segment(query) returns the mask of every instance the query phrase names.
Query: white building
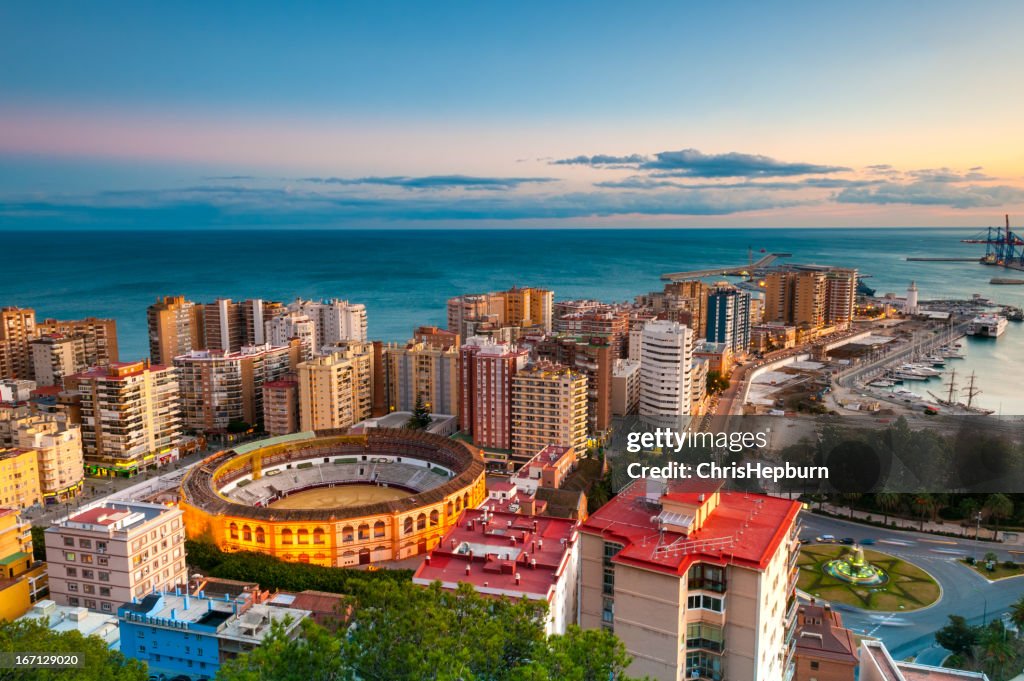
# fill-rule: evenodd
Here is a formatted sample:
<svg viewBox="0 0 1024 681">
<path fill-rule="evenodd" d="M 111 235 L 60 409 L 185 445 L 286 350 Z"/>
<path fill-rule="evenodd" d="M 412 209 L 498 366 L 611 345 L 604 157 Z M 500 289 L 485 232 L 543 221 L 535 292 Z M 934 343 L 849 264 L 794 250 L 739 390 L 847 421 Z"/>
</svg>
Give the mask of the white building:
<svg viewBox="0 0 1024 681">
<path fill-rule="evenodd" d="M 908 315 L 913 315 L 917 314 L 919 310 L 918 297 L 918 289 L 915 282 L 913 280 L 908 287 L 904 307 L 904 313 Z"/>
<path fill-rule="evenodd" d="M 31 392 L 37 388 L 37 384 L 33 380 L 8 378 L 0 380 L 0 402 L 9 402 L 13 403 L 22 402 L 29 400 L 31 396 Z"/>
<path fill-rule="evenodd" d="M 693 333 L 688 327 L 677 322 L 655 320 L 645 324 L 641 336 L 641 357 L 639 411 L 640 416 L 681 417 L 689 414 L 691 402 L 690 376 L 693 348 Z"/>
<path fill-rule="evenodd" d="M 346 341 L 367 341 L 367 323 L 366 310 L 364 304 L 353 304 L 343 300 L 335 299 L 319 301 L 297 299 L 286 307 L 291 312 L 301 313 L 313 321 L 316 327 L 318 346 L 331 345 Z"/>
<path fill-rule="evenodd" d="M 317 323 L 306 314 L 296 311 L 287 311 L 268 320 L 265 324 L 267 342 L 275 346 L 286 346 L 291 339 L 296 338 L 300 340 L 302 347 L 302 361 L 308 361 L 319 352 L 318 332 Z"/>
</svg>

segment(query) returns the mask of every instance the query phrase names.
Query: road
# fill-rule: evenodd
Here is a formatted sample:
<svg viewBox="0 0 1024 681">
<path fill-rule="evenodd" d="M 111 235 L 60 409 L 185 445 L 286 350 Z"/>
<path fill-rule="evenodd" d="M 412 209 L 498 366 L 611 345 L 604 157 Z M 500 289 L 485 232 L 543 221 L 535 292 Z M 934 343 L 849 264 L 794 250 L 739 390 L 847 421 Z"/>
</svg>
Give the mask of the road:
<svg viewBox="0 0 1024 681">
<path fill-rule="evenodd" d="M 993 583 L 957 561 L 968 554 L 979 558 L 989 551 L 995 552 L 1002 559 L 1020 560 L 1020 556 L 1010 554 L 1003 545 L 958 538 L 953 538 L 872 527 L 803 512 L 801 539 L 830 534 L 838 537 L 873 538 L 879 542 L 870 548 L 911 561 L 933 576 L 943 589 L 940 600 L 932 606 L 918 611 L 896 613 L 889 615 L 869 612 L 838 604 L 845 625 L 859 634 L 875 636 L 883 640 L 896 660 L 920 654 L 922 662 L 933 663 L 944 658 L 947 653 L 934 644 L 934 632 L 948 623 L 948 615 L 955 614 L 963 616 L 973 625 L 1001 617 L 1024 593 L 1024 576 L 1012 578 Z"/>
</svg>

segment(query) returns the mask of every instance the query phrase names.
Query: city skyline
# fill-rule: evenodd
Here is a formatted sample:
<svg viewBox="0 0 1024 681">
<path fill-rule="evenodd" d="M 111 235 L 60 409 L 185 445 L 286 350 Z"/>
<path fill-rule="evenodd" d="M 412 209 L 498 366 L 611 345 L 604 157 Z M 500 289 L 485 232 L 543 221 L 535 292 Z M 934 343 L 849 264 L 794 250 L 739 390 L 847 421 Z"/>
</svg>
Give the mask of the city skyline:
<svg viewBox="0 0 1024 681">
<path fill-rule="evenodd" d="M 31 7 L 5 9 L 0 56 L 20 66 L 0 76 L 0 229 L 88 228 L 457 227 L 984 226 L 1024 208 L 1024 159 L 1013 143 L 1021 138 L 1013 115 L 1024 95 L 1002 87 L 1002 74 L 1024 58 L 1024 50 L 1012 35 L 1022 10 L 1009 2 L 967 7 L 937 2 L 924 11 L 874 4 L 847 9 L 804 4 L 770 7 L 734 3 L 710 8 L 524 4 L 496 13 L 468 6 L 337 8 L 312 12 L 263 8 L 257 13 L 210 7 L 135 8 L 114 18 L 90 14 L 71 4 L 46 17 Z"/>
</svg>

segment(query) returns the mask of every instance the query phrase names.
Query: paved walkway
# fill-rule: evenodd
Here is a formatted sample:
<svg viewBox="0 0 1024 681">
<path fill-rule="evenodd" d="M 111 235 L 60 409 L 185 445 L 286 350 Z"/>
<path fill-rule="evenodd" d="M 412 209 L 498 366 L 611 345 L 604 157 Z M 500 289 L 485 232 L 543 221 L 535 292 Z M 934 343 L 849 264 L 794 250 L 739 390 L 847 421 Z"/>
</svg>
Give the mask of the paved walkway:
<svg viewBox="0 0 1024 681">
<path fill-rule="evenodd" d="M 867 520 L 878 522 L 885 520 L 891 529 L 891 523 L 896 523 L 896 529 L 902 529 L 916 532 L 935 533 L 946 533 L 974 539 L 977 535 L 982 540 L 992 540 L 993 530 L 982 527 L 979 534 L 975 526 L 965 526 L 955 522 L 935 521 L 926 521 L 922 524 L 919 520 L 915 520 L 890 516 L 886 517 L 880 513 L 855 510 L 851 512 L 849 508 L 825 503 L 821 507 L 825 512 L 836 516 L 842 519 Z M 1015 532 L 1006 532 L 999 530 L 999 542 L 1010 545 L 1024 545 L 1024 537 Z M 816 510 L 819 506 L 812 503 L 812 508 Z"/>
</svg>

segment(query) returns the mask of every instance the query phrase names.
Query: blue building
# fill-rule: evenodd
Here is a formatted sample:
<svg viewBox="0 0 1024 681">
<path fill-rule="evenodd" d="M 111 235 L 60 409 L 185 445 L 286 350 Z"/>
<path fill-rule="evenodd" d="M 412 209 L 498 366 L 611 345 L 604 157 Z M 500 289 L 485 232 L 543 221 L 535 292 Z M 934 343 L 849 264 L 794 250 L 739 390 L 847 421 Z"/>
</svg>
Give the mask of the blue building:
<svg viewBox="0 0 1024 681">
<path fill-rule="evenodd" d="M 222 662 L 259 646 L 274 621 L 281 621 L 290 616 L 286 629 L 292 637 L 297 635 L 300 621 L 312 614 L 307 610 L 253 603 L 253 594 L 245 593 L 234 597 L 210 598 L 200 595 L 153 593 L 139 601 L 122 605 L 118 610 L 121 650 L 124 655 L 146 662 L 152 674 L 162 672 L 169 676 L 184 674 L 194 678 L 214 677 Z"/>
<path fill-rule="evenodd" d="M 734 355 L 742 355 L 747 353 L 750 343 L 751 296 L 749 292 L 728 284 L 718 284 L 708 294 L 706 340 L 713 343 L 722 343 L 729 347 Z"/>
</svg>

